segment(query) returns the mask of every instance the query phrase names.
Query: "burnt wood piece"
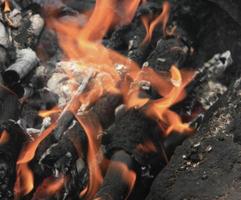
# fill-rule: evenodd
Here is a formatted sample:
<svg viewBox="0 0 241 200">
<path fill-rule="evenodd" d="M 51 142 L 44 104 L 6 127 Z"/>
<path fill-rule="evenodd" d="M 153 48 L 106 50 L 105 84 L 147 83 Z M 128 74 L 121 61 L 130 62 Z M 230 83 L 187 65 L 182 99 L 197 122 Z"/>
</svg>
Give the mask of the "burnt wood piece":
<svg viewBox="0 0 241 200">
<path fill-rule="evenodd" d="M 131 173 L 135 173 L 135 168 L 136 163 L 135 162 L 129 154 L 124 151 L 116 151 L 111 158 L 110 165 L 109 163 L 108 169 L 105 175 L 103 183 L 95 196 L 94 200 L 108 200 L 112 199 L 119 200 L 123 200 L 127 198 L 129 193 L 130 193 L 131 185 L 128 185 L 128 181 L 133 181 L 134 184 L 135 182 L 135 178 L 133 179 L 132 175 L 128 173 L 132 172 Z M 126 168 L 128 170 L 123 170 Z"/>
<path fill-rule="evenodd" d="M 77 157 L 81 157 L 84 159 L 86 154 L 87 148 L 87 139 L 84 131 L 77 121 L 73 121 L 69 128 L 66 130 L 64 135 L 59 142 L 50 146 L 47 150 L 41 157 L 40 161 L 39 161 L 42 166 L 51 170 L 53 175 L 57 176 L 61 173 L 62 174 L 67 174 L 71 168 L 71 166 L 75 164 L 75 161 L 79 158 Z"/>
<path fill-rule="evenodd" d="M 116 149 L 121 149 L 127 152 L 133 156 L 139 163 L 144 165 L 147 164 L 151 164 L 151 160 L 158 154 L 160 155 L 159 151 L 161 147 L 161 140 L 162 142 L 161 132 L 156 122 L 148 117 L 140 110 L 134 109 L 130 109 L 117 118 L 113 124 L 105 131 L 106 133 L 103 138 L 103 144 L 106 146 L 107 154 L 111 155 Z M 146 152 L 141 148 L 142 145 L 145 146 L 146 142 L 154 146 L 154 151 Z"/>
<path fill-rule="evenodd" d="M 20 113 L 20 102 L 18 101 L 18 97 L 12 92 L 8 89 L 0 85 L 0 122 L 1 123 L 5 121 L 10 119 L 14 120 L 18 120 Z"/>
<path fill-rule="evenodd" d="M 229 66 L 233 64 L 232 56 L 230 51 L 226 51 L 226 52 L 219 54 L 214 55 L 212 58 L 197 70 L 195 72 L 195 76 L 190 84 L 186 87 L 187 97 L 185 100 L 178 104 L 173 107 L 177 112 L 185 116 L 192 116 L 196 109 L 200 110 L 200 114 L 209 109 L 219 98 L 221 96 L 227 91 L 227 86 L 221 83 L 219 80 L 225 73 L 225 71 Z"/>
<path fill-rule="evenodd" d="M 23 78 L 31 71 L 36 67 L 39 61 L 37 56 L 35 52 L 32 49 L 28 48 L 27 49 L 17 50 L 17 58 L 15 62 L 11 66 L 7 68 L 3 74 L 3 79 L 6 84 L 12 86 L 10 85 L 14 85 L 17 83 Z"/>
<path fill-rule="evenodd" d="M 192 199 L 215 199 L 234 200 L 240 198 L 240 188 L 241 184 L 240 177 L 241 147 L 237 138 L 234 141 L 234 136 L 237 135 L 240 129 L 240 115 L 236 114 L 241 112 L 241 79 L 240 79 L 230 86 L 228 90 L 216 104 L 214 104 L 206 114 L 198 132 L 184 142 L 182 146 L 178 147 L 169 164 L 164 170 L 162 170 L 155 180 L 153 184 L 147 200 L 158 200 L 163 199 L 167 200 Z"/>
<path fill-rule="evenodd" d="M 177 38 L 171 38 L 169 39 L 160 39 L 157 43 L 155 48 L 149 55 L 147 59 L 148 64 L 146 65 L 150 66 L 156 70 L 161 71 L 169 71 L 170 67 L 173 65 L 175 65 L 179 67 L 183 67 L 183 65 L 187 60 L 190 55 L 191 57 L 191 50 L 189 46 L 181 40 Z"/>
<path fill-rule="evenodd" d="M 16 177 L 16 162 L 20 151 L 24 143 L 28 138 L 28 137 L 16 122 L 10 120 L 5 122 L 0 125 L 1 139 L 2 139 L 0 145 L 0 195 L 1 199 L 6 200 L 12 200 L 13 198 L 13 189 Z M 2 137 L 6 137 L 3 140 Z"/>
</svg>

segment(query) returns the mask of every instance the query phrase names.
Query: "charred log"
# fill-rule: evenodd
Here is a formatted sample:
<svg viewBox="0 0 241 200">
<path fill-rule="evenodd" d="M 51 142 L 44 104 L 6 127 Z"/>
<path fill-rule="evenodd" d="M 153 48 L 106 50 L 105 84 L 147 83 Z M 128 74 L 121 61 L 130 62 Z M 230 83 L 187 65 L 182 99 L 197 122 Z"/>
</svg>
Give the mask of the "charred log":
<svg viewBox="0 0 241 200">
<path fill-rule="evenodd" d="M 205 118 L 200 128 L 194 136 L 184 142 L 182 146 L 178 147 L 168 166 L 159 174 L 154 182 L 150 193 L 147 199 L 149 200 L 162 199 L 182 199 L 186 198 L 205 199 L 213 199 L 217 197 L 225 199 L 235 199 L 239 198 L 240 176 L 239 166 L 240 160 L 240 146 L 238 143 L 237 134 L 236 130 L 240 128 L 239 117 L 237 114 L 241 109 L 241 95 L 240 97 L 241 84 L 240 79 L 230 87 L 228 91 L 217 103 L 213 105 L 205 116 Z M 232 139 L 236 134 L 236 140 Z M 208 189 L 212 186 L 212 190 Z"/>
</svg>

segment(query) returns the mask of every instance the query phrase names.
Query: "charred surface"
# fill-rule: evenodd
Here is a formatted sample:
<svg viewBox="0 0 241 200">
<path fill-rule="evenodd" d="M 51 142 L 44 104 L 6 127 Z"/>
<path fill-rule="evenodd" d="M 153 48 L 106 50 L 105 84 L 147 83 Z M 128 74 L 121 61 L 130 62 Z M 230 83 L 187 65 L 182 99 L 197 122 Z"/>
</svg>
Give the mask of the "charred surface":
<svg viewBox="0 0 241 200">
<path fill-rule="evenodd" d="M 237 123 L 238 118 L 237 113 L 241 111 L 241 98 L 240 94 L 241 86 L 241 81 L 240 79 L 233 84 L 228 91 L 208 112 L 200 128 L 195 135 L 191 137 L 180 146 L 177 149 L 169 164 L 157 177 L 147 198 L 148 200 L 163 199 L 208 199 L 215 199 L 219 198 L 224 199 L 238 199 L 240 194 L 239 192 L 240 182 L 240 171 L 239 169 L 241 156 L 240 155 L 240 146 L 237 139 L 232 139 L 238 132 L 234 130 L 240 129 L 240 123 Z"/>
</svg>

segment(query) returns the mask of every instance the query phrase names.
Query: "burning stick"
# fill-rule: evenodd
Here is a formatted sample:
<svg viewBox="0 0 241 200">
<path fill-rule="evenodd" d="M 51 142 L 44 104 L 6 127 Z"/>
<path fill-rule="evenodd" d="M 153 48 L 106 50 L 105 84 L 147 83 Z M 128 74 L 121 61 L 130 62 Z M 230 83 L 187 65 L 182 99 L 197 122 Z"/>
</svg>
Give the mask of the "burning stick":
<svg viewBox="0 0 241 200">
<path fill-rule="evenodd" d="M 26 49 L 18 50 L 17 53 L 17 59 L 15 63 L 13 64 L 7 69 L 5 71 L 3 74 L 3 78 L 4 82 L 8 85 L 13 85 L 17 83 L 22 79 L 32 70 L 36 67 L 39 61 L 37 56 L 35 52 L 32 49 L 28 48 Z"/>
<path fill-rule="evenodd" d="M 83 93 L 87 87 L 89 83 L 89 82 L 93 76 L 93 72 L 91 71 L 89 71 L 89 72 L 86 77 L 85 77 L 80 85 L 67 105 L 66 105 L 59 118 L 58 121 L 61 121 L 61 117 L 62 119 L 63 117 L 68 114 L 65 113 L 70 112 L 74 114 L 77 112 L 80 107 L 81 103 L 80 101 L 80 97 Z M 57 140 L 62 136 L 63 132 L 57 131 L 59 132 L 55 132 L 54 135 Z M 67 124 L 69 122 L 68 120 Z M 72 119 L 71 120 L 72 122 Z"/>
</svg>

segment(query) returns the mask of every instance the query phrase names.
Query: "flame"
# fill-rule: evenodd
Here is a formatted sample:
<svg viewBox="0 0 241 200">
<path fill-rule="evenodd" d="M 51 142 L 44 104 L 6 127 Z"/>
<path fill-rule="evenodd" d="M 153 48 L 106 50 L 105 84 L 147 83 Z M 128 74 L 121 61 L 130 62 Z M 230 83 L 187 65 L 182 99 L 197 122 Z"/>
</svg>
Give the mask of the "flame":
<svg viewBox="0 0 241 200">
<path fill-rule="evenodd" d="M 130 194 L 135 184 L 136 180 L 136 174 L 133 170 L 129 169 L 129 167 L 125 164 L 121 162 L 117 161 L 112 161 L 111 166 L 115 170 L 116 170 L 121 173 L 121 177 L 128 186 L 128 192 L 129 190 L 128 194 L 125 199 L 128 199 L 128 197 Z"/>
<path fill-rule="evenodd" d="M 47 197 L 45 196 L 50 197 L 52 196 L 63 188 L 65 180 L 65 178 L 66 177 L 62 176 L 58 178 L 56 178 L 50 177 L 44 180 L 40 186 L 37 189 L 34 195 L 33 196 L 32 200 L 46 199 L 45 198 Z"/>
<path fill-rule="evenodd" d="M 45 139 L 53 130 L 56 126 L 56 123 L 54 123 L 50 126 L 43 132 L 34 140 L 26 144 L 21 151 L 18 159 L 17 164 L 22 164 L 27 163 L 32 160 L 35 154 L 35 152 L 37 148 L 41 141 Z"/>
<path fill-rule="evenodd" d="M 77 119 L 84 129 L 87 137 L 88 139 L 88 147 L 87 160 L 89 171 L 89 180 L 88 189 L 86 195 L 86 199 L 93 199 L 93 197 L 102 183 L 103 179 L 99 165 L 99 162 L 97 157 L 100 146 L 100 140 L 97 140 L 98 135 L 100 134 L 102 130 L 100 125 L 97 119 L 93 116 L 91 114 L 82 116 L 76 115 L 76 119 Z M 80 196 L 83 194 L 81 191 Z"/>
<path fill-rule="evenodd" d="M 185 98 L 185 90 L 184 90 L 187 84 L 193 79 L 194 73 L 195 72 L 185 72 L 181 73 L 181 72 L 176 66 L 172 66 L 170 70 L 171 75 L 171 79 L 170 79 L 173 86 L 169 93 L 164 96 L 163 98 L 150 102 L 147 109 L 145 111 L 147 115 L 154 118 L 159 122 L 160 126 L 163 130 L 164 134 L 169 135 L 172 131 L 176 131 L 180 133 L 187 132 L 191 132 L 192 130 L 187 123 L 182 123 L 181 118 L 174 112 L 170 110 L 171 106 L 177 103 Z"/>
<path fill-rule="evenodd" d="M 57 107 L 55 107 L 50 110 L 45 110 L 39 111 L 38 115 L 43 118 L 50 116 L 53 114 L 61 112 L 61 109 Z"/>
<path fill-rule="evenodd" d="M 10 12 L 11 10 L 9 0 L 4 0 L 3 4 L 4 2 L 4 12 L 7 13 L 5 12 Z"/>
<path fill-rule="evenodd" d="M 20 196 L 23 196 L 27 194 L 32 191 L 32 190 L 34 186 L 34 179 L 32 171 L 31 171 L 26 163 L 22 164 L 17 165 L 17 177 L 14 188 L 15 198 L 15 199 L 19 199 Z"/>
<path fill-rule="evenodd" d="M 166 27 L 169 17 L 170 7 L 170 3 L 169 5 L 168 1 L 164 1 L 163 4 L 163 8 L 161 14 L 154 19 L 154 20 L 150 22 L 150 18 L 147 16 L 142 16 L 141 19 L 144 26 L 146 30 L 146 35 L 142 43 L 144 44 L 150 41 L 152 37 L 153 33 L 153 32 L 158 24 L 162 23 L 163 27 L 163 31 L 165 34 Z"/>
<path fill-rule="evenodd" d="M 4 144 L 8 142 L 9 140 L 9 134 L 6 130 L 2 130 L 4 131 L 0 134 L 0 144 Z"/>
</svg>

